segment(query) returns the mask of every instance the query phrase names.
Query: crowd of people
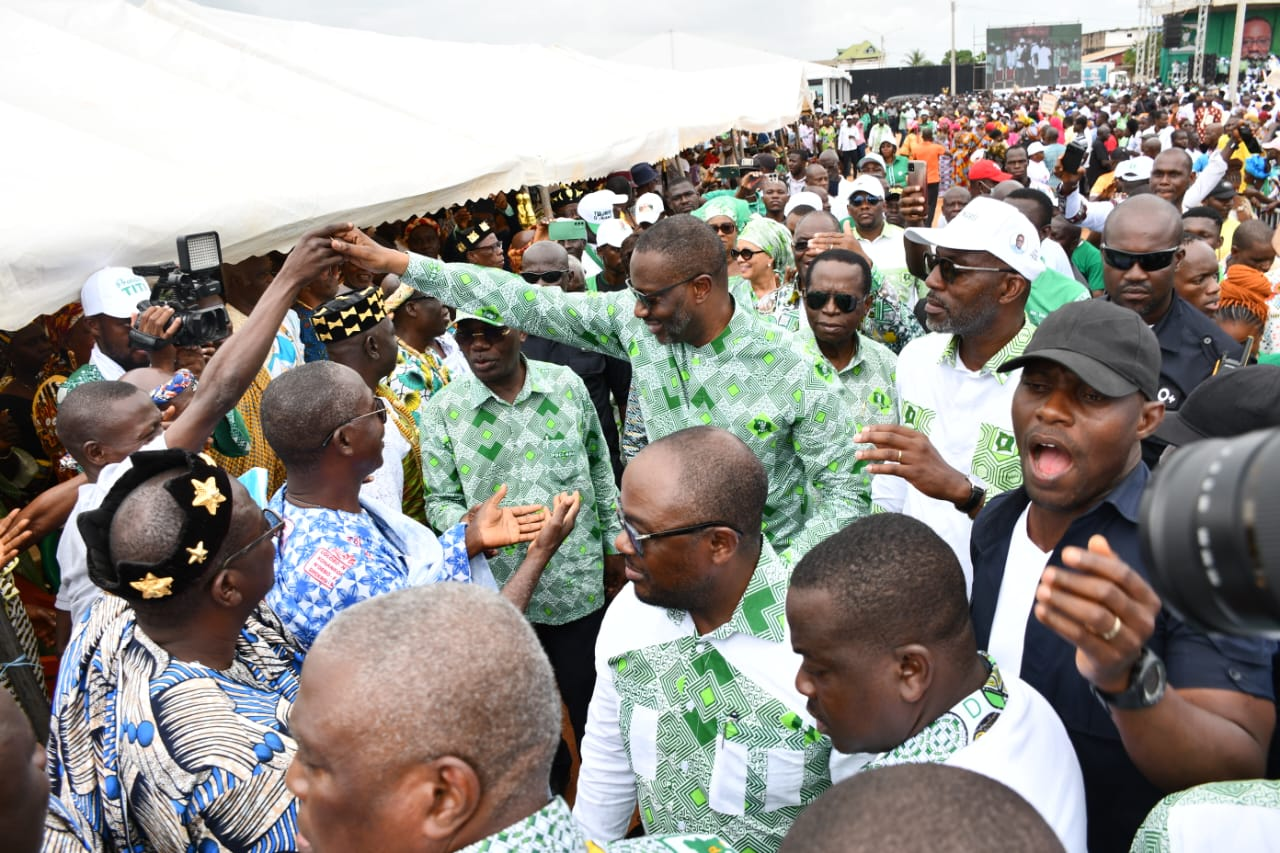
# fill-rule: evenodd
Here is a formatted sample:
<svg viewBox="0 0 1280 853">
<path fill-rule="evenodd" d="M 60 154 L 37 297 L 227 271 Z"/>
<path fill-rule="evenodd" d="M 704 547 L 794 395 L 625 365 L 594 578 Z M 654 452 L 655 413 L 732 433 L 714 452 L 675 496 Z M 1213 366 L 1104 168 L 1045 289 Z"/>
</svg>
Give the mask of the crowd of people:
<svg viewBox="0 0 1280 853">
<path fill-rule="evenodd" d="M 200 310 L 226 310 L 231 335 L 190 342 L 175 306 L 144 306 L 153 285 L 126 267 L 90 275 L 78 302 L 4 335 L 0 548 L 7 631 L 25 650 L 0 666 L 0 731 L 0 834 L 14 850 L 790 851 L 990 847 L 1083 851 L 1247 848 L 1280 822 L 1271 750 L 1276 714 L 1272 642 L 1204 633 L 1162 602 L 1140 540 L 1139 504 L 1155 469 L 1192 441 L 1280 425 L 1280 278 L 1272 216 L 1280 206 L 1280 117 L 1273 92 L 1138 88 L 928 97 L 891 110 L 866 97 L 767 135 L 728 134 L 657 164 L 637 163 L 597 181 L 515 191 L 394 222 L 333 224 L 304 234 L 291 250 L 222 266 L 220 295 L 202 294 Z M 53 705 L 40 707 L 20 685 L 45 682 Z"/>
</svg>

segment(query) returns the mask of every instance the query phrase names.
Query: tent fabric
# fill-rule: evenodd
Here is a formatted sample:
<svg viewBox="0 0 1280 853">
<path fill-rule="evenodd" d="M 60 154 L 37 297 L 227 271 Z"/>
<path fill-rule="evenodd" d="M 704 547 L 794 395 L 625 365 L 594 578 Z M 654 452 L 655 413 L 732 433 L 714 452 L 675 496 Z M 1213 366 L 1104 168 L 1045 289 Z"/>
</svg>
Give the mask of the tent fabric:
<svg viewBox="0 0 1280 853">
<path fill-rule="evenodd" d="M 783 55 L 682 32 L 671 32 L 651 37 L 613 56 L 614 61 L 682 71 L 702 71 L 745 66 L 758 67 L 773 64 L 799 64 L 805 80 L 832 79 L 849 79 L 846 73 L 836 68 L 819 63 L 792 59 Z"/>
<path fill-rule="evenodd" d="M 805 82 L 797 70 L 775 63 L 742 69 L 750 83 L 726 94 L 709 73 L 660 71 L 598 59 L 557 47 L 450 43 L 278 20 L 201 7 L 186 0 L 151 0 L 140 7 L 124 0 L 0 0 L 0 69 L 11 83 L 0 93 L 5 209 L 0 220 L 0 328 L 14 328 L 75 298 L 84 279 L 98 267 L 172 261 L 179 234 L 217 229 L 227 261 L 288 246 L 315 224 L 348 220 L 366 224 L 401 218 L 520 186 L 594 178 L 636 161 L 660 159 L 732 127 L 766 131 L 795 120 L 803 103 Z M 536 73 L 540 90 L 608 92 L 591 100 L 590 118 L 532 126 L 503 106 L 513 68 Z M 431 86 L 432 69 L 466 69 L 471 98 L 445 85 Z"/>
</svg>

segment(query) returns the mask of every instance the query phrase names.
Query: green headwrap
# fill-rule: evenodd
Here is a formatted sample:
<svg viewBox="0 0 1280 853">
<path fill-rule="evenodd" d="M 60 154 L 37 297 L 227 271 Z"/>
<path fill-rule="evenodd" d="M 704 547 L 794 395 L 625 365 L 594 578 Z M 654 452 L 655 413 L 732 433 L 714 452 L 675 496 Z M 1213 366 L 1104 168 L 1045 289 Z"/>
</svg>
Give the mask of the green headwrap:
<svg viewBox="0 0 1280 853">
<path fill-rule="evenodd" d="M 758 217 L 752 219 L 741 229 L 738 239 L 757 245 L 770 256 L 773 268 L 780 280 L 785 277 L 787 269 L 795 265 L 791 232 L 782 224 L 768 218 Z"/>
<path fill-rule="evenodd" d="M 693 211 L 692 215 L 705 222 L 716 216 L 724 216 L 734 220 L 740 232 L 751 216 L 750 208 L 746 201 L 730 196 L 721 196 L 712 199 L 699 208 Z"/>
</svg>

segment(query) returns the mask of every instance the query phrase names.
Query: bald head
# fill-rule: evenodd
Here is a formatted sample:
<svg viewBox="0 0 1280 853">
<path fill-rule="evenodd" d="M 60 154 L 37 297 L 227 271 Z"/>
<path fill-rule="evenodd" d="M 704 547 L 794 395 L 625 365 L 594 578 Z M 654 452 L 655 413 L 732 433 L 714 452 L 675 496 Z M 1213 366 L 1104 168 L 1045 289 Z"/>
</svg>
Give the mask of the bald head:
<svg viewBox="0 0 1280 853">
<path fill-rule="evenodd" d="M 271 381 L 262 396 L 260 414 L 263 431 L 267 442 L 288 468 L 311 465 L 323 455 L 322 443 L 336 428 L 361 412 L 360 406 L 367 398 L 369 392 L 360 376 L 350 368 L 332 361 L 322 361 L 305 364 L 287 371 Z"/>
<path fill-rule="evenodd" d="M 780 853 L 879 853 L 884 850 L 927 851 L 934 853 L 988 853 L 991 849 L 991 827 L 998 826 L 1002 848 L 1060 853 L 1064 846 L 1038 812 L 1016 792 L 993 779 L 966 769 L 942 764 L 909 764 L 876 769 L 858 774 L 830 788 L 800 815 L 782 844 Z"/>
<path fill-rule="evenodd" d="M 995 185 L 990 194 L 991 197 L 998 200 L 1005 200 L 1014 192 L 1024 187 L 1016 180 L 1006 180 Z"/>
<path fill-rule="evenodd" d="M 651 462 L 655 456 L 672 471 L 679 472 L 679 491 L 685 498 L 689 507 L 697 507 L 699 513 L 726 522 L 742 532 L 745 540 L 759 540 L 764 506 L 768 490 L 768 481 L 762 463 L 743 441 L 727 431 L 716 427 L 705 426 L 684 429 L 650 443 L 636 458 L 637 463 L 646 453 Z"/>
<path fill-rule="evenodd" d="M 677 214 L 663 218 L 642 233 L 636 244 L 635 255 L 654 254 L 662 258 L 664 266 L 676 281 L 703 273 L 710 273 L 713 281 L 727 283 L 727 264 L 725 248 L 716 231 L 694 216 L 687 214 Z"/>
<path fill-rule="evenodd" d="M 309 652 L 302 677 L 302 692 L 293 712 L 305 726 L 299 735 L 305 749 L 307 732 L 330 729 L 377 732 L 377 737 L 361 738 L 358 759 L 375 779 L 392 779 L 399 769 L 451 755 L 463 759 L 478 775 L 484 796 L 500 804 L 510 797 L 546 787 L 552 759 L 560 739 L 560 701 L 550 664 L 529 622 L 498 593 L 471 584 L 442 583 L 381 595 L 344 610 L 323 629 Z"/>
<path fill-rule="evenodd" d="M 544 240 L 530 245 L 524 252 L 522 270 L 528 272 L 540 273 L 552 270 L 562 270 L 568 268 L 569 255 L 566 249 L 556 241 Z"/>
<path fill-rule="evenodd" d="M 1115 234 L 1139 231 L 1157 236 L 1164 242 L 1159 248 L 1166 248 L 1180 245 L 1182 233 L 1182 220 L 1179 210 L 1169 202 L 1155 194 L 1142 194 L 1128 199 L 1114 208 L 1104 224 L 1103 243 L 1111 242 Z"/>
</svg>

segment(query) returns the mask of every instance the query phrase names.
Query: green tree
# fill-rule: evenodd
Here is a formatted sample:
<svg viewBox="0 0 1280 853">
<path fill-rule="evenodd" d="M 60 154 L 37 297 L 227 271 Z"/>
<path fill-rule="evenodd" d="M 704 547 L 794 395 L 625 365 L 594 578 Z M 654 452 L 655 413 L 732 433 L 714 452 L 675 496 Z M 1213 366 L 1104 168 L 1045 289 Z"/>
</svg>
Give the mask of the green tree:
<svg viewBox="0 0 1280 853">
<path fill-rule="evenodd" d="M 958 65 L 972 64 L 974 61 L 974 56 L 971 50 L 961 49 L 956 52 L 956 60 Z M 940 64 L 945 65 L 950 65 L 951 59 L 951 51 L 947 50 L 942 58 Z"/>
<path fill-rule="evenodd" d="M 915 67 L 928 66 L 932 64 L 921 50 L 916 49 L 911 51 L 906 57 L 908 67 Z"/>
</svg>

